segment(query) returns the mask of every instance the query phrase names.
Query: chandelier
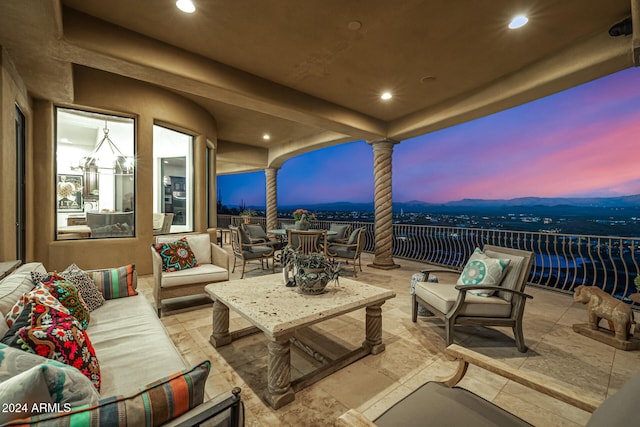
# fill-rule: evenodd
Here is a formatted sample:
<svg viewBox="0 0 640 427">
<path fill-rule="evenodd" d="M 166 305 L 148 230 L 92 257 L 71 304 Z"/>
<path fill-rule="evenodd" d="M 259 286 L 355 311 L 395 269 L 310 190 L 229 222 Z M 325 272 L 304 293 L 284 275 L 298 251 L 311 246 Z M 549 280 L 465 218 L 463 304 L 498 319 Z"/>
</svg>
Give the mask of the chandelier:
<svg viewBox="0 0 640 427">
<path fill-rule="evenodd" d="M 109 131 L 107 122 L 105 119 L 105 125 L 103 129 L 103 137 L 88 156 L 82 158 L 78 167 L 84 171 L 91 169 L 108 169 L 117 174 L 133 174 L 133 157 L 125 156 L 111 139 L 109 136 Z"/>
</svg>

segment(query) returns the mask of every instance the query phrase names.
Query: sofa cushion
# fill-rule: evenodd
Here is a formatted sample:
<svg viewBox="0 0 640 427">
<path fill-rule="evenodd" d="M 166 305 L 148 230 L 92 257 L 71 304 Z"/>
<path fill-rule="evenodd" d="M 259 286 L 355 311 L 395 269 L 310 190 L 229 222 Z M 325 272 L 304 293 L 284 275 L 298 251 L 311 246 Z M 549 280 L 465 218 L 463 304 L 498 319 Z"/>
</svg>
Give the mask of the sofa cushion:
<svg viewBox="0 0 640 427">
<path fill-rule="evenodd" d="M 177 241 L 154 244 L 151 245 L 159 255 L 162 261 L 162 270 L 166 272 L 178 271 L 192 268 L 198 265 L 198 261 L 185 237 Z"/>
<path fill-rule="evenodd" d="M 43 273 L 47 272 L 42 264 L 43 263 L 35 262 L 21 265 L 12 273 L 0 281 L 0 312 L 5 314 L 9 312 L 14 305 L 18 300 L 20 296 L 32 289 L 34 285 L 31 279 L 31 272 L 35 271 Z"/>
<path fill-rule="evenodd" d="M 45 287 L 37 286 L 20 297 L 9 313 L 7 313 L 5 317 L 7 326 L 11 327 L 16 319 L 17 319 L 23 311 L 25 306 L 31 301 L 35 301 L 54 308 L 69 315 L 70 314 L 69 310 L 65 306 L 61 304 L 59 300 L 51 294 L 49 290 Z"/>
<path fill-rule="evenodd" d="M 40 356 L 0 344 L 0 402 L 22 403 L 22 399 L 39 399 L 34 402 L 49 402 L 58 403 L 67 407 L 98 404 L 99 395 L 90 381 L 75 368 L 53 360 L 49 360 Z M 39 384 L 40 390 L 26 389 L 31 384 Z M 40 392 L 37 396 L 32 392 Z"/>
<path fill-rule="evenodd" d="M 477 285 L 498 286 L 506 273 L 506 269 L 510 262 L 510 259 L 500 258 L 492 258 L 483 253 L 481 249 L 476 248 L 473 253 L 469 258 L 457 282 L 458 285 Z M 467 292 L 475 295 L 487 297 L 493 295 L 495 291 L 483 289 L 485 290 L 471 290 Z"/>
<path fill-rule="evenodd" d="M 93 311 L 103 304 L 104 304 L 105 300 L 102 294 L 98 289 L 90 276 L 75 264 L 70 264 L 64 271 L 60 273 L 60 276 L 67 280 L 78 288 L 81 295 L 89 310 L 89 311 Z"/>
<path fill-rule="evenodd" d="M 101 396 L 132 393 L 142 385 L 184 369 L 186 365 L 157 316 L 156 311 L 146 298 L 141 294 L 132 297 L 110 300 L 92 313 L 91 322 L 88 331 L 100 365 L 102 375 Z"/>
<path fill-rule="evenodd" d="M 201 282 L 216 282 L 228 280 L 228 270 L 213 264 L 203 264 L 194 268 L 185 270 L 163 273 L 161 287 L 170 287 Z"/>
<path fill-rule="evenodd" d="M 203 402 L 205 394 L 205 385 L 210 369 L 210 361 L 205 361 L 189 369 L 178 372 L 149 384 L 135 392 L 125 396 L 114 396 L 101 399 L 97 405 L 76 408 L 66 413 L 49 414 L 32 417 L 26 421 L 43 426 L 79 425 L 86 426 L 113 426 L 116 420 L 127 420 L 123 425 L 134 426 L 159 426 L 185 413 Z M 22 424 L 17 421 L 15 425 Z"/>
<path fill-rule="evenodd" d="M 43 357 L 64 363 L 77 369 L 91 381 L 99 392 L 100 389 L 100 367 L 94 350 L 86 332 L 80 327 L 79 323 L 73 316 L 37 302 L 30 302 L 2 340 L 7 345 L 37 354 Z"/>
<path fill-rule="evenodd" d="M 137 295 L 137 276 L 135 273 L 135 264 L 129 264 L 124 266 L 112 269 L 89 270 L 87 273 L 91 278 L 106 300 L 121 298 Z"/>
<path fill-rule="evenodd" d="M 417 282 L 415 288 L 415 292 L 416 296 L 431 305 L 439 311 L 443 313 L 448 313 L 456 302 L 459 291 L 452 284 L 445 284 L 425 282 Z M 467 293 L 465 300 L 465 304 L 459 314 L 480 317 L 509 317 L 511 313 L 511 304 L 497 296 L 485 297 L 478 296 Z"/>
</svg>

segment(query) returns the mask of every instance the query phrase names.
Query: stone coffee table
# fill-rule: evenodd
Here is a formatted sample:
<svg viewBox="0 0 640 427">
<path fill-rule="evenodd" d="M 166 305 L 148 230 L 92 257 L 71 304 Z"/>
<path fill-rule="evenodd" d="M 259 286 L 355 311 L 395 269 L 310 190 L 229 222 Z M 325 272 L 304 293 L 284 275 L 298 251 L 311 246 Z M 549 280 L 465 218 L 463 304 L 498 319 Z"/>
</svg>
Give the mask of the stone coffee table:
<svg viewBox="0 0 640 427">
<path fill-rule="evenodd" d="M 387 300 L 395 297 L 395 292 L 345 278 L 339 278 L 339 285 L 329 284 L 324 295 L 303 295 L 298 293 L 296 288 L 285 287 L 281 273 L 251 278 L 211 284 L 204 288 L 213 301 L 213 331 L 210 340 L 214 347 L 224 346 L 233 340 L 261 330 L 268 339 L 268 392 L 265 398 L 275 410 L 293 401 L 296 392 L 369 354 L 378 354 L 386 349 L 382 341 L 382 305 Z M 291 342 L 296 342 L 295 332 L 309 326 L 366 307 L 365 339 L 361 347 L 334 360 L 322 358 L 322 349 L 304 348 L 307 352 L 324 362 L 324 366 L 291 382 L 290 348 Z M 237 312 L 254 326 L 229 333 L 229 307 Z"/>
</svg>

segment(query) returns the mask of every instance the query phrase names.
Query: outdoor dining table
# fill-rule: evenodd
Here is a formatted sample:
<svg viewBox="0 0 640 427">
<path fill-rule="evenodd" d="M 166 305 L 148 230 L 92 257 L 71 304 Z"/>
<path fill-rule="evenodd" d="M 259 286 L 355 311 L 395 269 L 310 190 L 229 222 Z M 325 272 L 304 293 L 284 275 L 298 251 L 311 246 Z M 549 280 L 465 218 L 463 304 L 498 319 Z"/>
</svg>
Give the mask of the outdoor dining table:
<svg viewBox="0 0 640 427">
<path fill-rule="evenodd" d="M 288 235 L 287 234 L 288 229 L 275 229 L 271 230 L 266 231 L 268 234 L 272 234 L 280 237 L 284 237 Z M 326 231 L 326 232 L 328 236 L 335 235 L 337 234 L 337 232 L 332 230 L 316 229 L 310 229 L 304 231 Z"/>
</svg>

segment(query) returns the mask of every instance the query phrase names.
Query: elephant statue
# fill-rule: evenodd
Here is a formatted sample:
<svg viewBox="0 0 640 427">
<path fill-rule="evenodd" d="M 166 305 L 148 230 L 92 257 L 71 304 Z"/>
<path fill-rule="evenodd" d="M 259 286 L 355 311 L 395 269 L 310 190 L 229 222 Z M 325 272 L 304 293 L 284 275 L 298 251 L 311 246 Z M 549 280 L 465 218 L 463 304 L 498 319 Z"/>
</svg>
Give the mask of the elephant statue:
<svg viewBox="0 0 640 427">
<path fill-rule="evenodd" d="M 600 319 L 606 319 L 612 324 L 615 332 L 615 338 L 622 341 L 626 341 L 630 335 L 630 331 L 633 320 L 633 313 L 630 306 L 622 301 L 615 298 L 598 287 L 580 285 L 574 289 L 574 301 L 589 305 L 587 306 L 588 318 L 588 325 L 590 329 L 597 330 Z"/>
</svg>

